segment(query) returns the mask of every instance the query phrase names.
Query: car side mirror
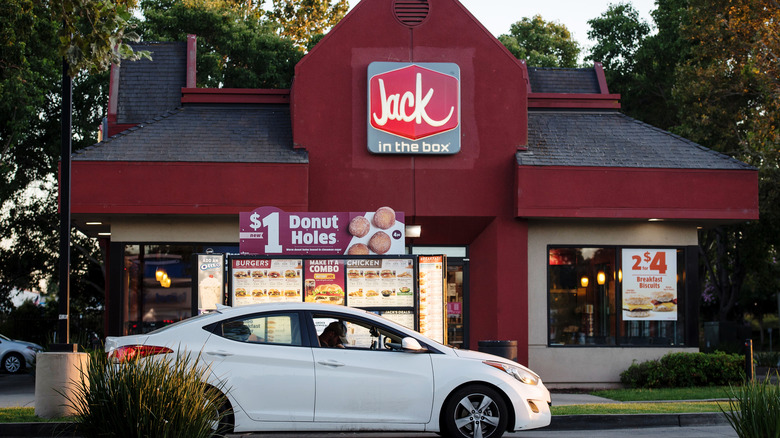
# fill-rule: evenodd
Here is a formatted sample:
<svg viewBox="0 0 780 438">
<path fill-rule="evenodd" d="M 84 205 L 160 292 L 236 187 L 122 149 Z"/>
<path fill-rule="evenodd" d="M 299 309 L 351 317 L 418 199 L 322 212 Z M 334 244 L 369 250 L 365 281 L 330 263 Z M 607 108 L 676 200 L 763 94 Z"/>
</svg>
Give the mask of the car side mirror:
<svg viewBox="0 0 780 438">
<path fill-rule="evenodd" d="M 410 337 L 406 337 L 402 339 L 402 348 L 404 351 L 421 352 L 427 351 L 427 349 L 423 348 L 420 344 L 415 338 Z"/>
</svg>

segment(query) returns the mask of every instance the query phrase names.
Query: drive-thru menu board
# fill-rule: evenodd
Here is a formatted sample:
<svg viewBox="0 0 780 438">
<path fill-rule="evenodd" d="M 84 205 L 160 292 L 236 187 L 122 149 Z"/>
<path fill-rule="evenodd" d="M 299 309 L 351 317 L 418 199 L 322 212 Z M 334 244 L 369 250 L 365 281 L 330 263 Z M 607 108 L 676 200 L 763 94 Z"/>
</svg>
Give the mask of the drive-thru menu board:
<svg viewBox="0 0 780 438">
<path fill-rule="evenodd" d="M 441 343 L 446 343 L 446 338 L 444 304 L 444 281 L 446 269 L 446 258 L 440 255 L 435 256 L 419 256 L 418 264 L 419 304 L 419 332 Z"/>
<path fill-rule="evenodd" d="M 347 262 L 347 279 L 348 305 L 352 307 L 364 308 L 389 307 L 395 308 L 400 307 L 414 308 L 414 266 L 413 259 L 351 259 Z"/>
<path fill-rule="evenodd" d="M 313 258 L 280 257 L 270 258 L 259 256 L 238 255 L 229 258 L 229 302 L 234 306 L 268 302 L 294 301 L 317 302 L 366 309 L 404 326 L 417 330 L 440 342 L 445 342 L 444 293 L 444 274 L 446 270 L 446 260 L 444 256 L 406 256 L 370 257 L 328 256 Z"/>
<path fill-rule="evenodd" d="M 233 258 L 231 262 L 231 290 L 232 306 L 239 306 L 258 303 L 287 301 L 300 302 L 302 298 L 301 277 L 303 268 L 301 259 L 261 259 Z"/>
</svg>

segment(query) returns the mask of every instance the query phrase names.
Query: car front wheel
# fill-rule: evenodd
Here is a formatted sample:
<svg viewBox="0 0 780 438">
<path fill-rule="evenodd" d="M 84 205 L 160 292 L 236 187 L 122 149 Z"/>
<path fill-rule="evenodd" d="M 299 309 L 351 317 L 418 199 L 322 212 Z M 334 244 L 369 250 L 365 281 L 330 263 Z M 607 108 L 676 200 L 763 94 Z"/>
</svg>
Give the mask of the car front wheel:
<svg viewBox="0 0 780 438">
<path fill-rule="evenodd" d="M 508 409 L 502 396 L 495 390 L 489 387 L 481 385 L 471 385 L 460 389 L 451 395 L 446 404 L 443 417 L 442 428 L 445 435 L 454 438 L 500 438 L 506 430 L 508 418 Z"/>
<path fill-rule="evenodd" d="M 2 363 L 4 371 L 14 374 L 19 372 L 24 369 L 24 360 L 22 356 L 15 353 L 11 353 L 4 357 Z"/>
</svg>

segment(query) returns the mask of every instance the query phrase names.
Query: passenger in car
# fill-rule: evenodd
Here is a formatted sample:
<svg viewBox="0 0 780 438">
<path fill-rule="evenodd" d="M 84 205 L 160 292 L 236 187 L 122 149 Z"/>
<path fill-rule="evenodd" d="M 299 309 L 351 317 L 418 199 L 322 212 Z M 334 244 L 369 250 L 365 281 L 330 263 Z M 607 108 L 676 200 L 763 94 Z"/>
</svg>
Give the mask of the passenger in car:
<svg viewBox="0 0 780 438">
<path fill-rule="evenodd" d="M 320 346 L 325 347 L 345 348 L 343 344 L 344 330 L 342 324 L 339 322 L 333 322 L 329 324 L 319 336 Z"/>
</svg>

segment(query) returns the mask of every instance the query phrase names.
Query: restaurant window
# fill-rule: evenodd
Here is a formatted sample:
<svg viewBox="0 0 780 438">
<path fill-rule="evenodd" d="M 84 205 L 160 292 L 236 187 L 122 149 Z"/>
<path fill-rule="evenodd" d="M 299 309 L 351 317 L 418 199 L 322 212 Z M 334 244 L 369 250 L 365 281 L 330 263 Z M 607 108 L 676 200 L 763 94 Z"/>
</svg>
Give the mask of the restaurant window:
<svg viewBox="0 0 780 438">
<path fill-rule="evenodd" d="M 123 335 L 146 333 L 172 323 L 192 316 L 192 284 L 194 253 L 204 253 L 208 248 L 218 253 L 230 252 L 238 253 L 238 246 L 223 246 L 175 244 L 126 244 L 124 248 L 124 266 L 122 280 L 122 299 L 123 303 L 122 328 Z"/>
<path fill-rule="evenodd" d="M 627 346 L 660 345 L 667 346 L 683 344 L 683 300 L 677 300 L 684 295 L 684 250 L 664 248 L 593 247 L 552 247 L 548 247 L 548 344 L 552 346 Z"/>
</svg>

